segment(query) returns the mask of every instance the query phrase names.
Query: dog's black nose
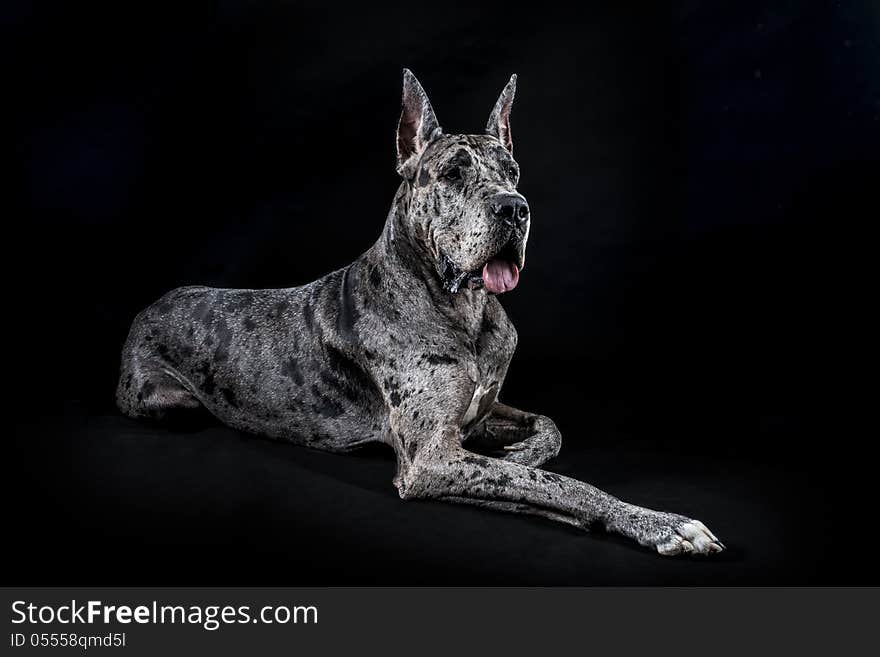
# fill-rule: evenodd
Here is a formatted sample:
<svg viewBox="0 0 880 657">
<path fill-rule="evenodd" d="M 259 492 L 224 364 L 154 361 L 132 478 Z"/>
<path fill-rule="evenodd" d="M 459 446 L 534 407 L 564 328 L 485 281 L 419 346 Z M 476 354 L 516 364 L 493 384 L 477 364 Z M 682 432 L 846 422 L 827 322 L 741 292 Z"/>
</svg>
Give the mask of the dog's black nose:
<svg viewBox="0 0 880 657">
<path fill-rule="evenodd" d="M 492 215 L 508 224 L 512 226 L 520 226 L 528 220 L 529 216 L 529 207 L 524 197 L 518 194 L 513 194 L 505 193 L 503 194 L 497 194 L 490 198 L 489 203 L 489 207 Z"/>
</svg>

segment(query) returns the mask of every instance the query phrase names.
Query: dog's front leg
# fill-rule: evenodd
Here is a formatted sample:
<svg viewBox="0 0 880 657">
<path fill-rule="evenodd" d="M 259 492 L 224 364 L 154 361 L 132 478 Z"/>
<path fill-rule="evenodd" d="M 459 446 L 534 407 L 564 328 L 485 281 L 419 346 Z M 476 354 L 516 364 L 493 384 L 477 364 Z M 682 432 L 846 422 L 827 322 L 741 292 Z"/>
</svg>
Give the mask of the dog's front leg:
<svg viewBox="0 0 880 657">
<path fill-rule="evenodd" d="M 462 448 L 459 427 L 445 426 L 417 444 L 401 465 L 398 482 L 400 496 L 405 499 L 428 498 L 473 504 L 501 510 L 538 515 L 587 529 L 597 525 L 630 538 L 663 554 L 695 553 L 706 554 L 722 551 L 723 546 L 702 523 L 677 514 L 654 511 L 626 503 L 584 482 L 513 462 L 477 455 Z"/>
<path fill-rule="evenodd" d="M 496 401 L 488 416 L 467 438 L 465 446 L 493 450 L 504 460 L 529 466 L 538 467 L 558 455 L 562 441 L 561 434 L 553 421 L 549 417 L 525 412 Z"/>
</svg>

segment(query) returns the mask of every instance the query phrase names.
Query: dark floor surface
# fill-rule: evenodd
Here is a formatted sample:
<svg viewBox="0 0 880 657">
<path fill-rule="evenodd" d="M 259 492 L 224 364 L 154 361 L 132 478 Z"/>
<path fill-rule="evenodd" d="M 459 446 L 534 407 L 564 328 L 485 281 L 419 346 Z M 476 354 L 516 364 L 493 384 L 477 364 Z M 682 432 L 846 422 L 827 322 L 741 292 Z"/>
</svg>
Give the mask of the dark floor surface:
<svg viewBox="0 0 880 657">
<path fill-rule="evenodd" d="M 876 570 L 864 567 L 870 548 L 854 546 L 855 531 L 834 525 L 848 522 L 825 476 L 783 463 L 763 464 L 729 455 L 712 455 L 606 440 L 569 439 L 549 469 L 583 479 L 636 503 L 702 518 L 729 548 L 715 558 L 662 558 L 627 541 L 604 534 L 586 534 L 551 522 L 440 503 L 400 501 L 391 483 L 394 467 L 390 452 L 378 447 L 342 457 L 251 437 L 210 422 L 179 429 L 145 425 L 114 414 L 95 414 L 70 404 L 63 415 L 21 424 L 16 434 L 17 460 L 11 462 L 14 499 L 7 500 L 15 547 L 11 583 L 115 585 L 323 585 L 359 584 L 632 585 L 860 584 L 876 581 Z"/>
</svg>

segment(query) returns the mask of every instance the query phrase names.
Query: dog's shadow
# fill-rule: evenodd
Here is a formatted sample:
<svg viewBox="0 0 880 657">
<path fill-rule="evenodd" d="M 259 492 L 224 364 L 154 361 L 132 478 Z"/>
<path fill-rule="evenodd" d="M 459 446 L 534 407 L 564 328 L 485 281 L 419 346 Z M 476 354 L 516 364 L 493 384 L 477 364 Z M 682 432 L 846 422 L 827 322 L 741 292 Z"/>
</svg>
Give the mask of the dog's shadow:
<svg viewBox="0 0 880 657">
<path fill-rule="evenodd" d="M 225 459 L 236 461 L 243 460 L 266 467 L 280 477 L 295 481 L 302 478 L 297 476 L 300 471 L 372 492 L 386 494 L 391 497 L 398 497 L 392 482 L 396 466 L 393 449 L 381 443 L 371 443 L 343 453 L 332 453 L 285 441 L 248 433 L 227 426 L 205 409 L 198 408 L 168 414 L 161 419 L 139 419 L 119 418 L 131 424 L 141 442 L 146 434 L 167 446 L 179 449 L 198 449 L 208 444 Z"/>
<path fill-rule="evenodd" d="M 378 443 L 369 444 L 344 453 L 332 453 L 303 446 L 290 444 L 240 433 L 241 439 L 261 444 L 263 449 L 272 452 L 271 457 L 283 460 L 284 464 L 292 469 L 305 470 L 311 475 L 329 479 L 336 482 L 386 497 L 390 500 L 398 499 L 398 493 L 392 482 L 396 469 L 396 462 L 393 450 L 390 446 Z"/>
<path fill-rule="evenodd" d="M 397 492 L 392 483 L 396 467 L 396 462 L 393 449 L 389 446 L 381 443 L 370 443 L 342 453 L 334 453 L 288 442 L 281 440 L 277 440 L 227 428 L 237 439 L 239 445 L 247 449 L 260 451 L 265 457 L 292 469 L 304 470 L 311 474 L 326 478 L 367 491 L 386 495 L 391 498 L 397 498 Z M 215 427 L 224 427 L 215 419 L 211 418 Z M 189 425 L 189 430 L 197 430 L 193 425 Z M 296 473 L 292 472 L 290 476 L 295 477 Z"/>
<path fill-rule="evenodd" d="M 345 453 L 333 453 L 246 433 L 227 427 L 205 410 L 200 410 L 165 419 L 161 422 L 139 422 L 171 437 L 172 442 L 177 439 L 191 441 L 212 440 L 221 443 L 233 458 L 243 458 L 269 464 L 279 475 L 295 480 L 300 471 L 376 494 L 389 500 L 395 500 L 398 496 L 392 482 L 396 466 L 394 451 L 390 446 L 379 443 L 370 443 Z M 748 560 L 748 553 L 742 546 L 728 545 L 725 551 L 708 559 L 698 555 L 678 555 L 676 561 L 727 564 Z M 588 534 L 590 540 L 610 545 L 628 552 L 651 555 L 649 551 L 630 540 L 607 532 L 600 527 L 593 527 Z M 584 537 L 583 531 L 542 518 L 522 517 L 523 522 L 538 522 L 548 530 L 561 536 Z M 550 465 L 548 471 L 561 470 L 565 475 L 574 476 L 568 467 L 554 468 Z M 495 456 L 494 450 L 481 449 L 474 444 L 474 451 Z M 463 506 L 463 512 L 486 513 L 483 511 Z"/>
</svg>

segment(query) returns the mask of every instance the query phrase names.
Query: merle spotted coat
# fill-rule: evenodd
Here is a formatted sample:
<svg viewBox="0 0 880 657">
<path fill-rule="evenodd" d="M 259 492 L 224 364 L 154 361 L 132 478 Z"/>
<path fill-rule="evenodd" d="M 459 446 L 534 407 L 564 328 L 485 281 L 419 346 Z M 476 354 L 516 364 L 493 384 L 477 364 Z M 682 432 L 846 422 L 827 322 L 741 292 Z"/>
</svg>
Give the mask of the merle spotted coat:
<svg viewBox="0 0 880 657">
<path fill-rule="evenodd" d="M 586 483 L 539 469 L 560 450 L 561 435 L 550 418 L 509 407 L 497 400 L 518 338 L 496 295 L 515 287 L 524 261 L 531 216 L 526 200 L 516 191 L 519 173 L 513 154 L 510 118 L 516 79 L 514 75 L 499 98 L 483 135 L 447 135 L 442 132 L 426 94 L 411 72 L 405 70 L 402 109 L 397 136 L 398 170 L 403 179 L 378 242 L 351 264 L 309 284 L 289 289 L 218 289 L 196 286 L 175 289 L 136 316 L 123 349 L 117 401 L 121 411 L 134 418 L 158 418 L 203 406 L 230 427 L 327 451 L 344 452 L 373 441 L 392 446 L 398 463 L 394 482 L 402 499 L 433 498 L 543 516 L 584 528 L 600 525 L 665 554 L 718 552 L 724 547 L 700 521 L 628 504 Z"/>
</svg>

